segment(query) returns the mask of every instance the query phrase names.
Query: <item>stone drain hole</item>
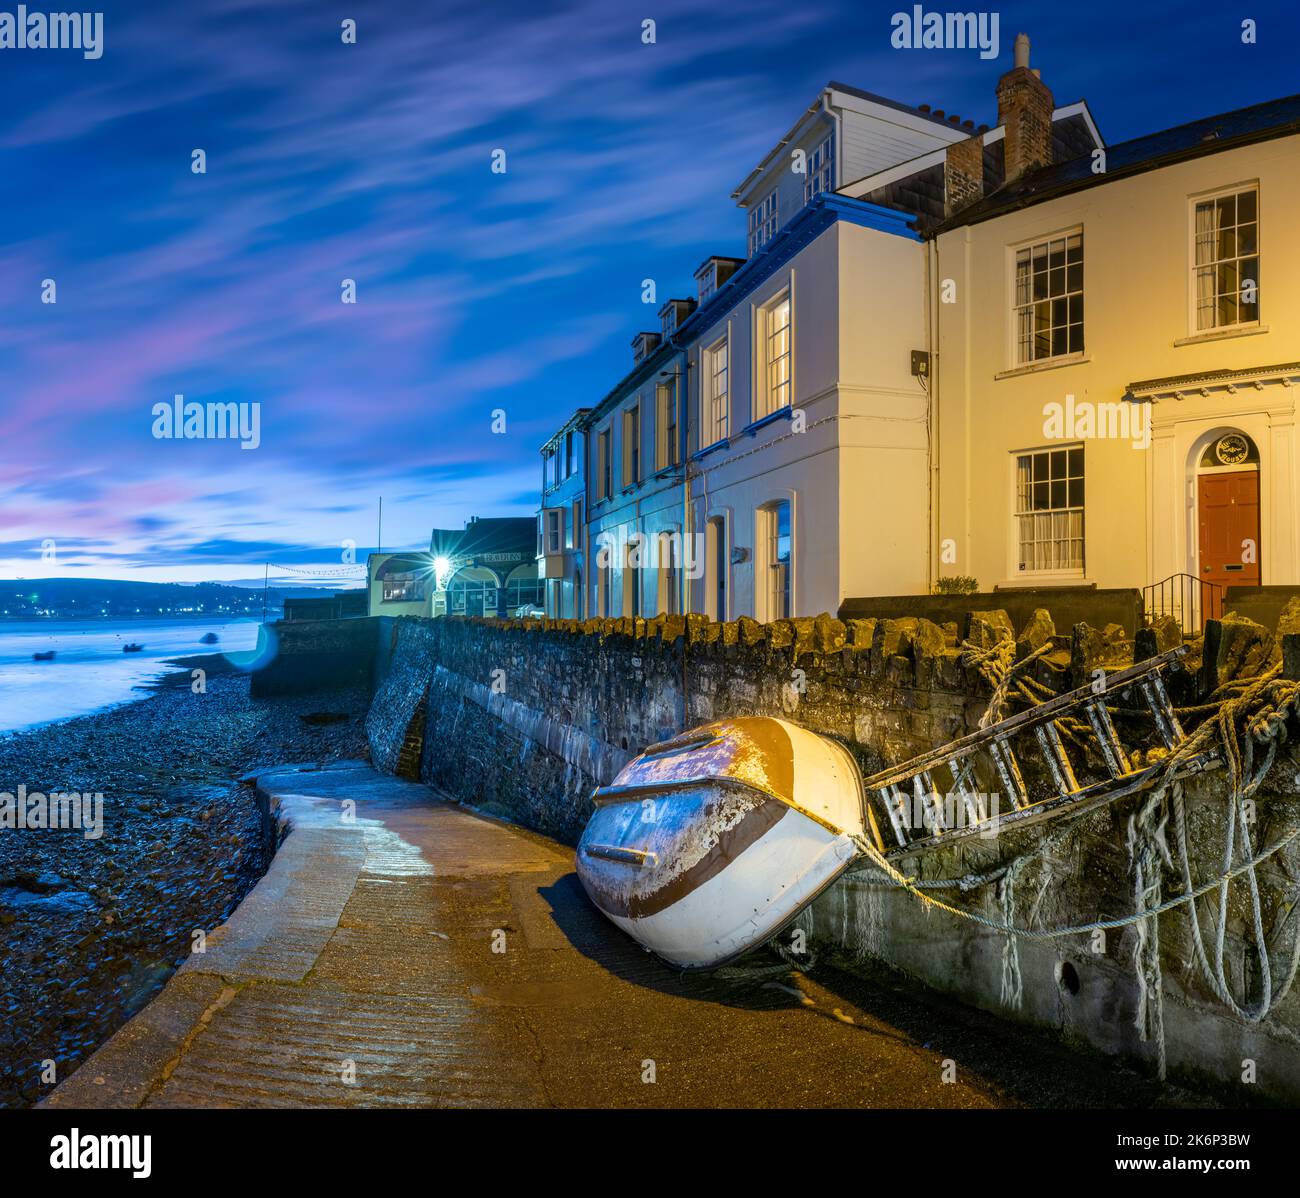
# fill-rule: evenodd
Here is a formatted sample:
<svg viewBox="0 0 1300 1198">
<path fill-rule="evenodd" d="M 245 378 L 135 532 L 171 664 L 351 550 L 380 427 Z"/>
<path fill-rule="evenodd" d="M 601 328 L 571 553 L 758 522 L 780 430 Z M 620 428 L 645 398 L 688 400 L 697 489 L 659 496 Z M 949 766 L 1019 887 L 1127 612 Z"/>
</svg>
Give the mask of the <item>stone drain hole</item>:
<svg viewBox="0 0 1300 1198">
<path fill-rule="evenodd" d="M 1062 961 L 1058 967 L 1058 981 L 1062 989 L 1072 996 L 1078 994 L 1080 989 L 1080 978 L 1074 965 L 1068 961 Z"/>
</svg>

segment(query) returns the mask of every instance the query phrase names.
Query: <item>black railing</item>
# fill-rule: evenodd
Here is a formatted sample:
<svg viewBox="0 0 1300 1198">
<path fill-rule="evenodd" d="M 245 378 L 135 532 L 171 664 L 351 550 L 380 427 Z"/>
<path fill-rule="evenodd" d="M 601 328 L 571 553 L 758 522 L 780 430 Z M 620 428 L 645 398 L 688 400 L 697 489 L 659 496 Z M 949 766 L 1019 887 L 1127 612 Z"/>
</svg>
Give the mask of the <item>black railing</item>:
<svg viewBox="0 0 1300 1198">
<path fill-rule="evenodd" d="M 1222 617 L 1225 587 L 1221 584 L 1210 582 L 1185 573 L 1178 573 L 1143 589 L 1144 618 L 1148 622 L 1161 615 L 1168 615 L 1177 620 L 1185 636 L 1195 636 L 1203 630 L 1205 621 Z"/>
</svg>

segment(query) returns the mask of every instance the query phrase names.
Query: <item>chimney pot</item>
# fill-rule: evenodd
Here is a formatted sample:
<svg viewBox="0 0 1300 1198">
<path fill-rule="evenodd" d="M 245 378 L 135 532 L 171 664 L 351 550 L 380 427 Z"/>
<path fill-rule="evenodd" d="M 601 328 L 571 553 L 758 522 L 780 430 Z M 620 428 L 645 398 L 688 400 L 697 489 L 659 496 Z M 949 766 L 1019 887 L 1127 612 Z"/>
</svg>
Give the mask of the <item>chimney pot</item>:
<svg viewBox="0 0 1300 1198">
<path fill-rule="evenodd" d="M 1050 164 L 1052 160 L 1051 138 L 1054 101 L 1051 92 L 1042 81 L 1038 70 L 1029 68 L 1029 40 L 1026 34 L 1018 34 L 1015 42 L 1014 67 L 1001 77 L 997 85 L 998 123 L 1005 128 L 1004 150 L 1005 182 L 1010 183 L 1031 169 Z"/>
</svg>

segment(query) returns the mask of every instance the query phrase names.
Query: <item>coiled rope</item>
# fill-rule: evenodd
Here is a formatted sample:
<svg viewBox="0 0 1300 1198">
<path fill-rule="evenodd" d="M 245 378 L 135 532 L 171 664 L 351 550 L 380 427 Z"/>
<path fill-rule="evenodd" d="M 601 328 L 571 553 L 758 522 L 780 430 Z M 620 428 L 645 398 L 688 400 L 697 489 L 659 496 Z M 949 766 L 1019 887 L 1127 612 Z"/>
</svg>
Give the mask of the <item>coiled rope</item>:
<svg viewBox="0 0 1300 1198">
<path fill-rule="evenodd" d="M 902 874 L 869 840 L 852 837 L 861 854 L 898 888 L 913 896 L 927 909 L 936 909 L 1010 937 L 1047 941 L 1138 924 L 1139 1021 L 1145 1034 L 1156 1040 L 1160 1073 L 1164 1075 L 1164 1046 L 1157 916 L 1180 907 L 1188 907 L 1197 962 L 1212 992 L 1241 1020 L 1257 1024 L 1288 994 L 1300 966 L 1300 932 L 1294 935 L 1289 957 L 1281 970 L 1275 970 L 1264 924 L 1256 867 L 1286 848 L 1300 833 L 1300 824 L 1293 826 L 1266 848 L 1252 852 L 1247 805 L 1274 764 L 1278 747 L 1286 739 L 1286 721 L 1300 702 L 1300 682 L 1280 678 L 1280 665 L 1261 675 L 1223 685 L 1206 704 L 1180 714 L 1213 713 L 1165 759 L 1150 798 L 1130 820 L 1129 845 L 1135 873 L 1135 911 L 1129 915 L 1052 929 L 1017 926 L 1008 915 L 1015 872 L 1023 857 L 983 876 L 927 882 Z M 1227 769 L 1229 809 L 1225 830 L 1222 868 L 1216 877 L 1195 886 L 1192 880 L 1183 784 L 1174 774 L 1188 760 L 1217 747 Z M 1230 883 L 1241 876 L 1247 879 L 1256 952 L 1260 963 L 1260 996 L 1255 1002 L 1235 999 L 1226 976 L 1224 961 Z M 944 901 L 925 891 L 952 886 L 964 891 L 998 880 L 1005 918 L 998 920 Z M 1174 864 L 1165 839 L 1167 799 L 1172 809 L 1184 892 L 1161 900 L 1161 866 Z M 989 710 L 1001 705 L 1014 670 L 1032 658 L 1012 666 L 995 650 L 978 650 L 981 673 L 986 666 L 996 691 Z M 1207 949 L 1195 901 L 1218 891 L 1217 929 L 1212 951 Z M 1015 986 L 1018 967 L 1004 957 L 1004 989 Z M 1262 761 L 1256 766 L 1256 744 L 1265 747 Z"/>
</svg>

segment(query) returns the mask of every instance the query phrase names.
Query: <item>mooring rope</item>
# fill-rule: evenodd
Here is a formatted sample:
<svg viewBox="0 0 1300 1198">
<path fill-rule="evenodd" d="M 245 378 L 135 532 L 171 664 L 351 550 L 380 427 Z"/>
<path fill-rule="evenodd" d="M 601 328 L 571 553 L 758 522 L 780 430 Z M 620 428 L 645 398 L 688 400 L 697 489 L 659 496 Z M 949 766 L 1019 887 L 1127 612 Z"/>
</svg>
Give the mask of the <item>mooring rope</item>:
<svg viewBox="0 0 1300 1198">
<path fill-rule="evenodd" d="M 1164 758 L 1148 799 L 1129 819 L 1127 842 L 1134 880 L 1134 913 L 1055 929 L 1017 926 L 1014 915 L 1016 878 L 1022 866 L 1076 826 L 1072 820 L 1033 849 L 982 874 L 928 881 L 902 874 L 870 840 L 853 837 L 862 856 L 927 910 L 939 910 L 1007 937 L 1002 956 L 1002 999 L 1017 1008 L 1023 993 L 1017 940 L 1050 940 L 1136 926 L 1134 964 L 1139 998 L 1134 1020 L 1143 1039 L 1154 1043 L 1156 1067 L 1162 1080 L 1167 1072 L 1159 916 L 1180 907 L 1187 907 L 1195 959 L 1210 991 L 1241 1021 L 1258 1024 L 1287 996 L 1300 970 L 1300 928 L 1293 932 L 1289 958 L 1277 969 L 1265 929 L 1257 868 L 1300 837 L 1300 821 L 1258 852 L 1253 850 L 1248 806 L 1276 761 L 1278 748 L 1287 738 L 1287 721 L 1300 707 L 1300 681 L 1280 678 L 1280 663 L 1259 675 L 1221 684 L 1203 705 L 1177 709 L 1179 717 L 1206 717 Z M 1228 804 L 1221 869 L 1216 876 L 1196 886 L 1192 879 L 1184 786 L 1178 771 L 1195 758 L 1216 751 L 1226 767 Z M 994 689 L 978 727 L 995 724 L 1012 693 L 1033 707 L 1055 693 L 1034 678 L 1020 676 L 1024 668 L 1051 648 L 1051 642 L 1016 662 L 1013 642 L 1005 640 L 987 649 L 963 642 L 966 659 Z M 1226 975 L 1225 956 L 1231 882 L 1244 876 L 1248 886 L 1251 930 L 1260 974 L 1258 1000 L 1236 998 Z M 1000 920 L 946 902 L 925 891 L 949 888 L 965 892 L 996 882 Z M 1183 893 L 1163 898 L 1163 870 L 1175 865 L 1166 837 L 1171 812 Z M 1213 948 L 1207 948 L 1196 901 L 1217 891 L 1218 907 Z M 1087 726 L 1062 716 L 1053 722 L 1073 743 L 1087 746 Z M 1256 745 L 1264 750 L 1257 764 Z"/>
</svg>

